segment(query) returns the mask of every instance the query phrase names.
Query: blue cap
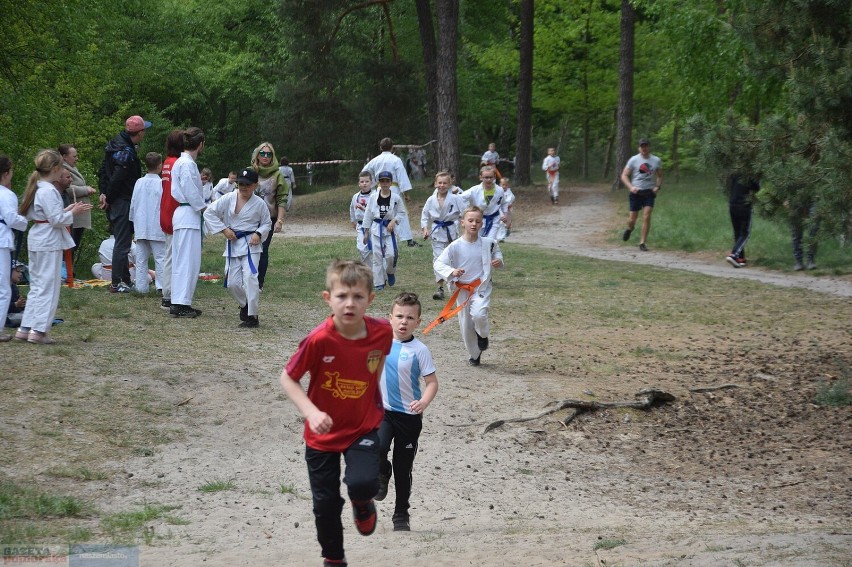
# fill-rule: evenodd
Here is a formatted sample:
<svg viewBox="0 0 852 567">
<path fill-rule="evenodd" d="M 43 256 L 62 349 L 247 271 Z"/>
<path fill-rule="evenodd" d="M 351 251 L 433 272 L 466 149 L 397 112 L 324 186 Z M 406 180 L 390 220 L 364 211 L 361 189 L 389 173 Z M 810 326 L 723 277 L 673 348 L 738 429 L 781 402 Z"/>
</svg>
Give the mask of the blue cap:
<svg viewBox="0 0 852 567">
<path fill-rule="evenodd" d="M 391 172 L 387 171 L 383 171 L 378 174 L 377 178 L 378 180 L 385 179 L 393 180 L 393 176 Z"/>
</svg>

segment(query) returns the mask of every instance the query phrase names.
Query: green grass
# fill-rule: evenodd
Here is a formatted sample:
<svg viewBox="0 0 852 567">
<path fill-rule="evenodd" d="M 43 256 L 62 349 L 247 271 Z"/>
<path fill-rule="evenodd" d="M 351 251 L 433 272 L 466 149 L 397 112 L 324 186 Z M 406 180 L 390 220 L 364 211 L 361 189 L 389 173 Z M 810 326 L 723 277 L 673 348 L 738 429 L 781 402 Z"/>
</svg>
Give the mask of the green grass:
<svg viewBox="0 0 852 567">
<path fill-rule="evenodd" d="M 147 525 L 152 522 L 161 520 L 170 525 L 186 525 L 190 522 L 169 513 L 180 508 L 180 506 L 144 503 L 141 508 L 130 511 L 120 512 L 106 516 L 101 521 L 101 527 L 105 534 L 115 543 L 132 543 L 141 540 L 150 545 L 156 537 L 154 527 Z"/>
<path fill-rule="evenodd" d="M 594 550 L 600 550 L 598 549 L 609 550 L 627 544 L 626 540 L 620 539 L 601 539 L 594 544 Z"/>
<path fill-rule="evenodd" d="M 852 405 L 852 392 L 850 392 L 850 386 L 848 378 L 844 377 L 832 383 L 828 383 L 822 382 L 817 392 L 816 401 L 818 405 L 834 407 L 843 407 Z"/>
<path fill-rule="evenodd" d="M 236 488 L 235 482 L 231 479 L 212 479 L 207 481 L 197 489 L 201 492 L 208 493 L 231 490 Z"/>
<path fill-rule="evenodd" d="M 665 249 L 689 252 L 711 252 L 721 258 L 731 250 L 733 237 L 728 210 L 727 199 L 715 181 L 705 178 L 683 179 L 678 183 L 666 181 L 655 205 L 648 245 L 653 249 Z M 790 230 L 784 221 L 766 219 L 759 215 L 756 207 L 752 222 L 752 232 L 746 248 L 749 264 L 781 271 L 791 271 L 794 263 L 792 254 Z M 814 273 L 839 275 L 852 273 L 852 245 L 841 246 L 840 240 L 821 234 L 816 261 L 819 267 Z M 620 189 L 624 198 L 621 206 L 626 220 L 627 214 L 627 193 Z M 620 228 L 612 238 L 620 238 Z M 636 229 L 641 227 L 641 218 Z"/>
<path fill-rule="evenodd" d="M 34 488 L 26 487 L 10 481 L 0 481 L 0 520 L 7 520 L 16 518 L 23 519 L 65 518 L 72 517 L 77 518 L 89 515 L 92 511 L 91 506 L 79 499 L 70 496 L 54 495 Z"/>
</svg>

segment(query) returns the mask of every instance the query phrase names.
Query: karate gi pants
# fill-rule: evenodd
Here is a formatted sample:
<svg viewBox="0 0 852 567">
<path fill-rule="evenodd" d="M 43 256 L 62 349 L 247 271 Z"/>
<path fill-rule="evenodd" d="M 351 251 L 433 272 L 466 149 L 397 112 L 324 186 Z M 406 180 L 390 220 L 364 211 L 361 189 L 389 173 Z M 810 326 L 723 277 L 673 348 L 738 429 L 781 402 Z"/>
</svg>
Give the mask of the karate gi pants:
<svg viewBox="0 0 852 567">
<path fill-rule="evenodd" d="M 363 241 L 366 231 L 359 223 L 356 227 L 356 247 L 361 257 L 362 262 L 369 266 L 372 264 L 372 252 L 369 244 Z"/>
<path fill-rule="evenodd" d="M 395 254 L 391 235 L 385 232 L 382 238 L 372 234 L 370 236 L 373 249 L 372 258 L 372 268 L 374 280 L 374 285 L 378 286 L 387 284 L 387 274 L 395 274 Z M 383 257 L 381 246 L 382 239 L 385 241 L 385 250 Z M 400 242 L 398 238 L 397 245 L 398 247 Z"/>
<path fill-rule="evenodd" d="M 172 274 L 172 248 L 173 234 L 165 234 L 166 238 L 164 244 L 164 254 L 162 266 L 157 272 L 157 282 L 161 287 L 163 299 L 169 301 L 171 300 Z"/>
<path fill-rule="evenodd" d="M 50 251 L 29 251 L 29 272 L 30 288 L 20 328 L 35 330 L 42 333 L 47 333 L 51 328 L 58 305 L 60 295 L 61 281 L 60 277 L 63 254 L 63 250 L 54 250 Z"/>
<path fill-rule="evenodd" d="M 135 282 L 136 290 L 140 293 L 147 293 L 149 288 L 148 259 L 152 254 L 154 258 L 156 277 L 156 285 L 158 289 L 162 287 L 160 280 L 160 274 L 163 270 L 163 265 L 165 253 L 165 242 L 145 239 L 138 239 L 135 244 Z"/>
<path fill-rule="evenodd" d="M 5 324 L 12 295 L 11 288 L 11 284 L 3 285 L 6 282 L 11 282 L 11 249 L 5 248 L 0 248 L 0 330 Z"/>
<path fill-rule="evenodd" d="M 555 199 L 559 197 L 559 172 L 553 173 L 546 172 L 547 179 L 548 183 L 548 190 L 551 197 Z"/>
<path fill-rule="evenodd" d="M 171 304 L 191 306 L 200 271 L 202 247 L 201 238 L 201 230 L 200 229 L 175 229 L 172 242 L 172 275 Z"/>
<path fill-rule="evenodd" d="M 259 311 L 259 296 L 260 296 L 258 275 L 251 272 L 247 254 L 242 256 L 232 257 L 227 260 L 228 272 L 228 291 L 237 301 L 241 308 L 247 305 L 247 315 L 252 316 L 257 316 Z M 261 256 L 261 252 L 251 254 L 252 263 L 257 267 Z"/>
<path fill-rule="evenodd" d="M 480 285 L 471 299 L 457 315 L 459 321 L 460 331 L 466 348 L 471 359 L 477 359 L 481 354 L 477 340 L 477 334 L 482 337 L 488 337 L 490 333 L 490 322 L 488 314 L 492 284 L 490 280 Z M 457 299 L 457 305 L 462 304 L 470 294 L 462 288 Z"/>
</svg>

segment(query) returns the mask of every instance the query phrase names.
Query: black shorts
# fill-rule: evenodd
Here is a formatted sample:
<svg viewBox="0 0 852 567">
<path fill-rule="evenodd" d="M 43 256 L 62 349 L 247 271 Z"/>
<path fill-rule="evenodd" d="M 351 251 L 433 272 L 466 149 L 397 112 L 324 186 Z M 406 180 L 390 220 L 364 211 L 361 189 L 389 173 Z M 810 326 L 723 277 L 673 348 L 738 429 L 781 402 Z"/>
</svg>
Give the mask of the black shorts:
<svg viewBox="0 0 852 567">
<path fill-rule="evenodd" d="M 629 193 L 629 212 L 637 212 L 646 207 L 653 208 L 655 200 L 656 194 L 653 190 L 641 190 L 636 193 Z"/>
</svg>

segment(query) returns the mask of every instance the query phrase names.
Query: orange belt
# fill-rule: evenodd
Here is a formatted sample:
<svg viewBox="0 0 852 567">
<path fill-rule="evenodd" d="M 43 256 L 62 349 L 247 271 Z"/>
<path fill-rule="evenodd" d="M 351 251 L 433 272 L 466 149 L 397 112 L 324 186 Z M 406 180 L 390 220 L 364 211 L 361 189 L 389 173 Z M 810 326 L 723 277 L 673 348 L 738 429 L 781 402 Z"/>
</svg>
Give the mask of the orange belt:
<svg viewBox="0 0 852 567">
<path fill-rule="evenodd" d="M 451 318 L 464 308 L 467 303 L 481 284 L 481 280 L 477 279 L 472 282 L 464 284 L 459 282 L 455 283 L 456 290 L 450 298 L 439 316 L 424 329 L 423 334 L 427 334 L 435 327 Z M 460 306 L 452 307 L 462 289 L 469 291 L 468 297 Z"/>
</svg>

